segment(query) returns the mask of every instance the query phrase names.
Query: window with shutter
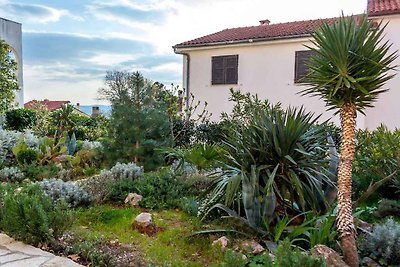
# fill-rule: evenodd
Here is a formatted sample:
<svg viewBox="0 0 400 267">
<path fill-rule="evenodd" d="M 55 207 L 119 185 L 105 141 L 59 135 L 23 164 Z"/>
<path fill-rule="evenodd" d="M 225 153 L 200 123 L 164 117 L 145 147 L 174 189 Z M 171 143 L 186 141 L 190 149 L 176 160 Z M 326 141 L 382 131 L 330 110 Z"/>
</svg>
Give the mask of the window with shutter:
<svg viewBox="0 0 400 267">
<path fill-rule="evenodd" d="M 212 85 L 225 84 L 238 84 L 238 55 L 230 55 L 228 56 L 216 56 L 212 57 Z"/>
<path fill-rule="evenodd" d="M 310 50 L 307 50 L 303 51 L 296 51 L 295 54 L 295 83 L 299 83 L 309 72 L 307 65 L 310 58 L 315 52 Z"/>
</svg>

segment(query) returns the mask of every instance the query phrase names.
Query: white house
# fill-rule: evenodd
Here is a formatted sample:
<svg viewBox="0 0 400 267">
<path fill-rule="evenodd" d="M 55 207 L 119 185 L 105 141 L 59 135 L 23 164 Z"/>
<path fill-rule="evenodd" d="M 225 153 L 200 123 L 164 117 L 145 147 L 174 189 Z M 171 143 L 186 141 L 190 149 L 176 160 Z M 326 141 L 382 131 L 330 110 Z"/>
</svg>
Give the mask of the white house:
<svg viewBox="0 0 400 267">
<path fill-rule="evenodd" d="M 333 112 L 327 112 L 324 102 L 316 97 L 301 96 L 297 93 L 304 88 L 295 81 L 306 74 L 305 61 L 309 55 L 305 45 L 311 45 L 310 34 L 324 23 L 335 23 L 337 18 L 323 19 L 272 24 L 267 20 L 262 20 L 259 25 L 254 26 L 228 29 L 192 40 L 181 43 L 173 46 L 175 53 L 183 55 L 183 86 L 188 94 L 192 92 L 197 100 L 208 102 L 208 110 L 213 113 L 212 119 L 218 120 L 221 112 L 231 110 L 233 104 L 228 101 L 230 88 L 256 94 L 261 98 L 267 99 L 274 103 L 280 102 L 285 106 L 304 106 L 308 110 L 322 115 L 321 120 L 325 120 L 333 117 Z M 400 74 L 386 85 L 390 90 L 382 95 L 373 109 L 368 109 L 365 116 L 359 115 L 357 119 L 358 127 L 363 128 L 373 129 L 383 123 L 392 129 L 400 126 Z M 393 44 L 392 50 L 400 50 L 400 0 L 369 0 L 367 8 L 368 17 L 377 21 L 390 22 L 386 30 L 386 36 Z M 332 118 L 332 122 L 339 123 L 338 116 Z M 400 57 L 395 64 L 400 65 Z"/>
<path fill-rule="evenodd" d="M 20 107 L 23 107 L 24 103 L 23 79 L 23 70 L 22 47 L 22 33 L 21 24 L 19 23 L 2 18 L 0 18 L 0 39 L 5 41 L 11 48 L 16 61 L 18 66 L 18 70 L 17 76 L 20 89 L 16 94 L 15 100 Z"/>
</svg>

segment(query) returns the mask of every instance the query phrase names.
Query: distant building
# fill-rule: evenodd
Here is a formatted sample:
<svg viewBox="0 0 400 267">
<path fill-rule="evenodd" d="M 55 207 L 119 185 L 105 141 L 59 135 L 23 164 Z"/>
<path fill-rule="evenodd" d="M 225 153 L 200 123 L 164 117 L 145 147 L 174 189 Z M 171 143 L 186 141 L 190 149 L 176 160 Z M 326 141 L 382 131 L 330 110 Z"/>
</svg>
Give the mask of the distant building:
<svg viewBox="0 0 400 267">
<path fill-rule="evenodd" d="M 71 102 L 69 101 L 53 101 L 46 99 L 45 99 L 41 101 L 35 100 L 30 101 L 24 104 L 24 108 L 29 109 L 34 109 L 38 104 L 41 105 L 45 106 L 47 109 L 48 110 L 52 112 L 60 109 L 64 106 L 67 105 L 71 105 Z M 79 114 L 85 116 L 89 117 L 90 115 L 80 110 L 79 105 L 79 103 L 77 107 L 74 107 L 73 105 L 74 111 L 74 112 Z"/>
<path fill-rule="evenodd" d="M 20 23 L 8 20 L 4 18 L 0 18 L 0 39 L 5 41 L 11 48 L 16 61 L 18 66 L 18 70 L 17 76 L 20 89 L 16 94 L 16 101 L 19 106 L 22 107 L 24 102 L 23 78 L 23 69 L 22 46 L 22 26 Z"/>
</svg>

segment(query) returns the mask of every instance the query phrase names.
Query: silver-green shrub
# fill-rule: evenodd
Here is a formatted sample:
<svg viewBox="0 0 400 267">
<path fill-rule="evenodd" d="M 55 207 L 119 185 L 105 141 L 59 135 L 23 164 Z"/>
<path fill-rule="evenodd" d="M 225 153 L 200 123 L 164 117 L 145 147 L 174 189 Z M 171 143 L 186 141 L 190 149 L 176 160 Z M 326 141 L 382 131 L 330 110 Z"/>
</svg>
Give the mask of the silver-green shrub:
<svg viewBox="0 0 400 267">
<path fill-rule="evenodd" d="M 365 240 L 362 242 L 361 247 L 365 254 L 387 265 L 400 266 L 400 223 L 398 223 L 390 217 L 385 223 L 379 224 L 374 227 L 372 232 L 366 236 Z"/>
<path fill-rule="evenodd" d="M 19 182 L 25 179 L 24 174 L 18 167 L 6 167 L 0 170 L 0 181 L 5 182 Z"/>
<path fill-rule="evenodd" d="M 91 204 L 93 200 L 92 196 L 77 185 L 73 183 L 69 182 L 65 182 L 61 180 L 57 179 L 51 179 L 38 182 L 45 195 L 49 197 L 55 202 L 63 200 L 71 207 L 86 206 Z"/>
<path fill-rule="evenodd" d="M 93 195 L 97 202 L 100 202 L 104 200 L 109 192 L 109 188 L 112 183 L 123 180 L 135 180 L 136 178 L 143 177 L 144 172 L 143 167 L 139 167 L 134 163 L 123 164 L 125 163 L 118 163 L 109 170 L 102 170 L 100 175 L 77 181 L 75 183 L 83 189 Z"/>
<path fill-rule="evenodd" d="M 102 146 L 101 142 L 93 141 L 84 140 L 82 146 L 81 150 L 86 150 L 101 149 L 102 147 Z"/>
<path fill-rule="evenodd" d="M 143 167 L 139 167 L 134 163 L 117 163 L 116 165 L 112 167 L 109 171 L 105 170 L 102 171 L 100 175 L 110 177 L 110 179 L 116 180 L 116 181 L 124 179 L 131 179 L 133 180 L 139 177 L 142 177 L 144 173 Z"/>
<path fill-rule="evenodd" d="M 18 144 L 20 136 L 21 133 L 14 131 L 0 130 L 0 165 L 7 166 L 11 165 L 16 162 L 13 154 L 12 152 L 12 148 L 16 146 Z"/>
<path fill-rule="evenodd" d="M 4 166 L 8 166 L 12 165 L 16 163 L 12 150 L 21 140 L 25 142 L 28 148 L 32 149 L 36 151 L 38 150 L 39 142 L 39 138 L 35 136 L 29 131 L 24 132 L 24 133 L 13 131 L 4 130 L 0 130 L 0 165 Z"/>
</svg>

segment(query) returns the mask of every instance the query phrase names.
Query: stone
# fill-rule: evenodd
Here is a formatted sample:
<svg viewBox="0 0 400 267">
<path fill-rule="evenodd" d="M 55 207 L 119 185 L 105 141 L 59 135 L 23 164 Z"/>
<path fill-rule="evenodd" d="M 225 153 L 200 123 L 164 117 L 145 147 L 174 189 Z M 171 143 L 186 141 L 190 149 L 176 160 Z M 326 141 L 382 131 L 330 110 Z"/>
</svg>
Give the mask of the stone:
<svg viewBox="0 0 400 267">
<path fill-rule="evenodd" d="M 135 193 L 129 193 L 124 202 L 129 204 L 134 207 L 138 207 L 139 206 L 139 202 L 144 198 L 140 195 Z"/>
<path fill-rule="evenodd" d="M 366 257 L 362 259 L 363 266 L 372 267 L 381 267 L 381 265 L 377 263 L 377 262 L 372 259 L 368 257 Z"/>
<path fill-rule="evenodd" d="M 212 246 L 219 246 L 223 249 L 226 249 L 229 243 L 230 243 L 229 239 L 225 236 L 223 236 L 218 239 L 212 242 Z"/>
<path fill-rule="evenodd" d="M 140 213 L 135 219 L 133 223 L 133 228 L 139 231 L 140 233 L 150 235 L 148 236 L 153 236 L 157 233 L 157 229 L 155 225 L 152 220 L 152 215 L 149 213 Z"/>
<path fill-rule="evenodd" d="M 9 254 L 5 254 L 7 255 L 0 256 L 0 265 L 2 265 L 8 262 L 11 262 L 20 260 L 29 258 L 29 256 L 25 254 L 19 253 L 11 253 Z"/>
<path fill-rule="evenodd" d="M 316 257 L 320 257 L 325 259 L 327 266 L 328 267 L 348 267 L 348 265 L 344 262 L 342 258 L 337 252 L 330 248 L 324 245 L 316 245 L 312 250 L 312 255 Z"/>
<path fill-rule="evenodd" d="M 248 240 L 241 243 L 241 247 L 247 251 L 255 255 L 259 254 L 265 251 L 265 248 L 262 246 L 257 242 L 253 240 Z"/>
<path fill-rule="evenodd" d="M 56 256 L 58 257 L 55 257 L 45 263 L 40 266 L 43 267 L 78 267 L 83 265 L 78 264 L 71 260 L 66 258 L 60 257 Z"/>
</svg>

